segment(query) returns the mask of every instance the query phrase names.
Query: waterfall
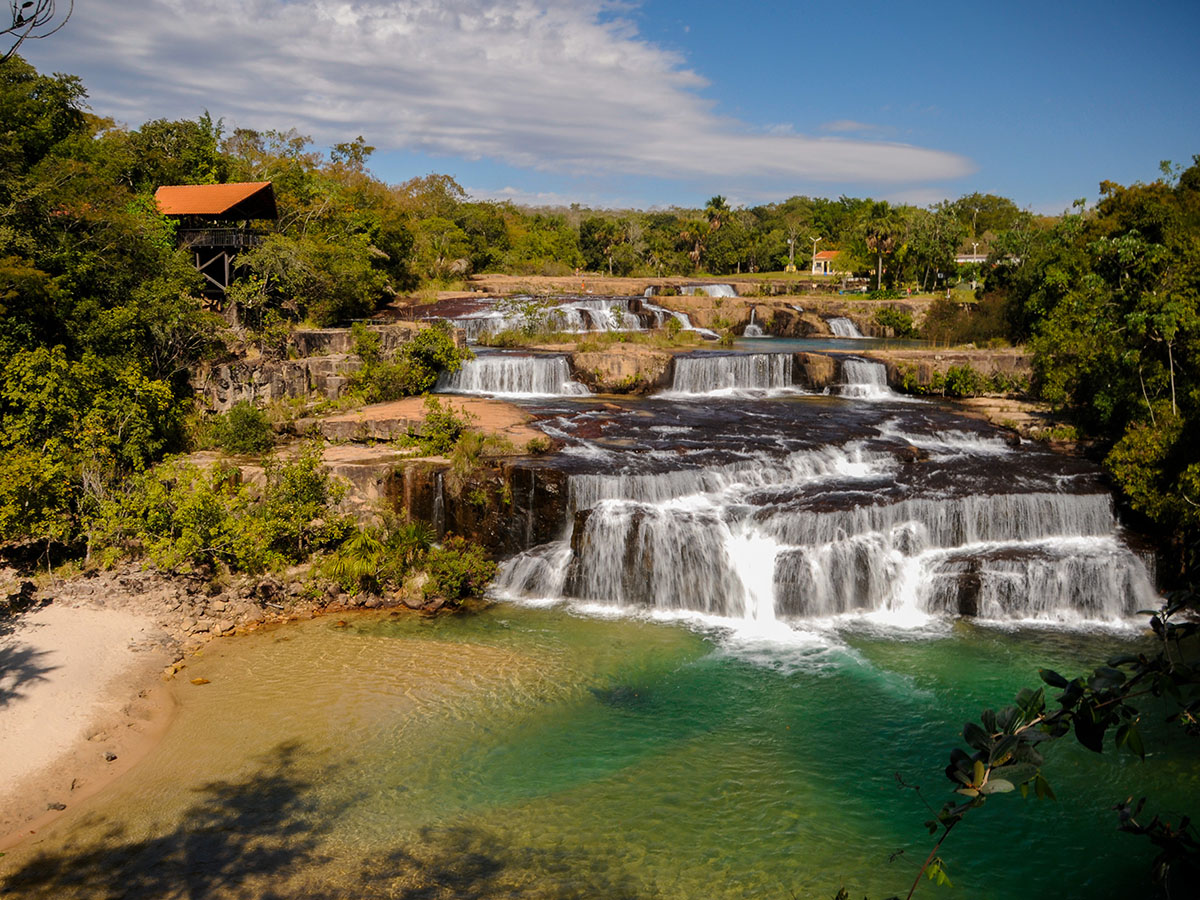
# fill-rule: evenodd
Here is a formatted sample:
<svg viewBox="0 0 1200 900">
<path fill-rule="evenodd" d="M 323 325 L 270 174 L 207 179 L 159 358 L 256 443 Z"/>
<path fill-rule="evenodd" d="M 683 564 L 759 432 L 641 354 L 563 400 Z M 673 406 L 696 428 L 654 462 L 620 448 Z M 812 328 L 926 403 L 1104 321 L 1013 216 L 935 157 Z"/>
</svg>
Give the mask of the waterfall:
<svg viewBox="0 0 1200 900">
<path fill-rule="evenodd" d="M 725 393 L 744 391 L 796 391 L 793 382 L 793 356 L 789 353 L 754 353 L 744 354 L 689 356 L 677 356 L 674 361 L 674 375 L 670 393 L 686 395 Z"/>
<path fill-rule="evenodd" d="M 637 331 L 642 329 L 640 319 L 631 311 L 629 298 L 606 298 L 602 299 L 573 299 L 550 309 L 547 314 L 547 330 L 580 333 L 599 331 Z"/>
<path fill-rule="evenodd" d="M 756 322 L 756 308 L 751 308 L 749 322 L 743 331 L 743 336 L 749 338 L 759 338 L 764 337 L 763 329 Z"/>
<path fill-rule="evenodd" d="M 1147 568 L 1120 539 L 1109 495 L 1097 492 L 1066 493 L 1055 478 L 1044 479 L 1039 489 L 1023 490 L 1007 478 L 1005 491 L 893 495 L 916 474 L 895 452 L 856 441 L 777 455 L 762 451 L 731 462 L 669 471 L 621 471 L 571 475 L 567 538 L 525 552 L 502 566 L 495 585 L 502 596 L 571 598 L 623 607 L 700 613 L 738 620 L 809 620 L 862 614 L 971 615 L 988 619 L 1063 622 L 1122 620 L 1155 601 Z M 920 466 L 993 468 L 999 452 L 993 442 L 950 434 L 925 441 L 937 449 Z"/>
<path fill-rule="evenodd" d="M 800 486 L 833 479 L 875 479 L 889 476 L 898 466 L 896 458 L 888 453 L 868 451 L 863 444 L 857 443 L 797 451 L 780 458 L 758 453 L 736 462 L 664 472 L 645 473 L 577 474 L 569 480 L 570 506 L 575 512 L 592 508 L 607 500 L 625 499 L 644 504 L 659 504 L 691 495 L 710 494 L 786 485 Z"/>
<path fill-rule="evenodd" d="M 643 323 L 632 307 L 631 298 L 625 297 L 593 298 L 568 298 L 551 305 L 542 304 L 530 297 L 512 298 L 504 310 L 491 309 L 455 317 L 450 320 L 456 327 L 463 329 L 468 341 L 479 341 L 482 337 L 508 330 L 519 330 L 537 333 L 555 332 L 582 333 L 602 331 L 643 331 Z"/>
<path fill-rule="evenodd" d="M 846 357 L 841 360 L 842 382 L 837 391 L 843 396 L 859 399 L 886 399 L 897 397 L 887 385 L 886 374 L 886 367 L 881 363 L 854 357 Z"/>
<path fill-rule="evenodd" d="M 585 395 L 590 393 L 583 384 L 572 380 L 568 363 L 565 357 L 498 354 L 481 355 L 463 362 L 458 372 L 443 372 L 439 377 L 434 391 L 442 393 L 478 393 L 507 396 L 566 395 Z"/>
<path fill-rule="evenodd" d="M 838 337 L 856 339 L 862 339 L 864 336 L 850 319 L 845 317 L 833 317 L 826 320 L 833 335 Z"/>
<path fill-rule="evenodd" d="M 647 302 L 642 302 L 642 310 L 654 317 L 654 327 L 662 327 L 667 321 L 674 319 L 679 322 L 682 330 L 695 332 L 707 340 L 716 340 L 720 336 L 715 332 L 709 329 L 694 326 L 689 316 L 685 313 L 672 310 Z"/>
<path fill-rule="evenodd" d="M 929 559 L 920 588 L 920 604 L 933 611 L 955 613 L 964 612 L 984 618 L 1112 620 L 1128 614 L 1120 599 L 1127 597 L 1143 597 L 1153 606 L 1153 586 L 1147 570 L 1135 560 L 1130 550 L 1112 538 L 1087 542 L 1067 537 L 1017 548 L 1008 547 L 969 556 L 953 553 Z"/>
<path fill-rule="evenodd" d="M 679 290 L 681 294 L 688 295 L 706 295 L 710 297 L 736 297 L 737 293 L 731 284 L 705 284 L 703 285 L 694 285 L 681 287 Z"/>
<path fill-rule="evenodd" d="M 455 327 L 462 329 L 468 342 L 478 342 L 483 335 L 495 334 L 506 330 L 520 328 L 524 323 L 524 319 L 516 316 L 507 316 L 502 313 L 493 311 L 482 313 L 477 313 L 459 317 L 451 320 Z"/>
</svg>

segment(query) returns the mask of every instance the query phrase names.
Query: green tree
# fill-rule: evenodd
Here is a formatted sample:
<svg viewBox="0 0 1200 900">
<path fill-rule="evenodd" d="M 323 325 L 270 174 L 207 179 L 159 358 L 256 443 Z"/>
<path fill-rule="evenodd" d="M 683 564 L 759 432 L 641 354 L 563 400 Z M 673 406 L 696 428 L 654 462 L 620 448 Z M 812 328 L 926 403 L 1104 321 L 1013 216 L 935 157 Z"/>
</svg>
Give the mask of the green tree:
<svg viewBox="0 0 1200 900">
<path fill-rule="evenodd" d="M 858 235 L 867 252 L 874 258 L 874 270 L 876 277 L 875 289 L 880 291 L 886 259 L 897 249 L 901 232 L 899 219 L 895 211 L 885 200 L 872 204 L 866 216 L 859 226 Z"/>
<path fill-rule="evenodd" d="M 416 254 L 419 267 L 426 276 L 433 278 L 444 278 L 453 274 L 462 275 L 467 273 L 470 244 L 467 234 L 451 220 L 439 217 L 430 217 L 418 221 L 414 226 Z"/>
<path fill-rule="evenodd" d="M 618 247 L 626 242 L 626 233 L 619 223 L 613 219 L 596 216 L 592 216 L 583 220 L 580 226 L 579 244 L 587 267 L 592 271 L 600 271 L 607 265 L 609 277 L 613 275 L 613 258 Z"/>
</svg>

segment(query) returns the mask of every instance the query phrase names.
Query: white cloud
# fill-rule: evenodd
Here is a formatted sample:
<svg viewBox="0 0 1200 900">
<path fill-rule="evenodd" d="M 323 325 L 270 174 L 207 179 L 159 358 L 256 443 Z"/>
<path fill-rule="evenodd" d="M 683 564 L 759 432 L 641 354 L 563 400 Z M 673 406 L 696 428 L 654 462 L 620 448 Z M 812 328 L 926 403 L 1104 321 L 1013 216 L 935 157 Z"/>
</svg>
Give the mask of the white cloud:
<svg viewBox="0 0 1200 900">
<path fill-rule="evenodd" d="M 892 192 L 882 198 L 891 203 L 925 207 L 932 206 L 945 200 L 957 198 L 962 192 L 953 192 L 943 188 L 932 186 L 928 187 L 918 187 Z"/>
<path fill-rule="evenodd" d="M 206 108 L 236 125 L 258 128 L 297 128 L 325 144 L 362 134 L 376 147 L 503 162 L 511 166 L 576 175 L 625 175 L 749 182 L 766 180 L 893 183 L 939 180 L 965 175 L 974 167 L 958 155 L 901 144 L 836 137 L 813 138 L 780 131 L 757 133 L 744 123 L 716 116 L 702 94 L 706 82 L 679 56 L 645 40 L 603 0 L 238 0 L 124 0 L 120 3 L 80 3 L 68 28 L 38 48 L 33 60 L 41 67 L 79 72 L 86 78 L 95 110 L 136 125 L 150 118 L 191 116 Z"/>
</svg>

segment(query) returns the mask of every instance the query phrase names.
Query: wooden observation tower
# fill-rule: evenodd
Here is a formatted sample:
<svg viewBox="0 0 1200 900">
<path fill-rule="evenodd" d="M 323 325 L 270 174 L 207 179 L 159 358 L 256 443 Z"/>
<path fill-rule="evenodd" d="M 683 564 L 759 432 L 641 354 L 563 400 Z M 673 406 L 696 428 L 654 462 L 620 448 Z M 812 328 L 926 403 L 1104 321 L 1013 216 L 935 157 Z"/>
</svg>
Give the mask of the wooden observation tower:
<svg viewBox="0 0 1200 900">
<path fill-rule="evenodd" d="M 162 186 L 156 191 L 155 200 L 162 214 L 178 221 L 177 238 L 180 245 L 192 253 L 194 265 L 205 277 L 204 295 L 219 304 L 236 273 L 235 257 L 242 250 L 260 244 L 264 233 L 250 227 L 253 220 L 277 219 L 275 196 L 270 182 Z"/>
</svg>

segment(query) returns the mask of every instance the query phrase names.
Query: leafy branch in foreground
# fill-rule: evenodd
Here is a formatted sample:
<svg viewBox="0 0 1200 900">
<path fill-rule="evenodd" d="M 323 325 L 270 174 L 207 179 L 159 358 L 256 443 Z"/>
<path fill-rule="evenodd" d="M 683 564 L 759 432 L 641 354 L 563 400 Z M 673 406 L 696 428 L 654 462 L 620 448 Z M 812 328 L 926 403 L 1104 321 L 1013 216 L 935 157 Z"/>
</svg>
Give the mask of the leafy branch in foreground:
<svg viewBox="0 0 1200 900">
<path fill-rule="evenodd" d="M 1088 675 L 1070 679 L 1050 669 L 1038 670 L 1043 683 L 1062 692 L 1048 706 L 1044 688 L 1022 688 L 1011 705 L 1000 710 L 984 709 L 978 722 L 966 722 L 961 735 L 971 752 L 954 747 L 945 773 L 959 796 L 947 802 L 925 825 L 937 839 L 907 895 L 911 899 L 923 874 L 942 883 L 948 881 L 939 851 L 950 834 L 971 810 L 981 807 L 991 796 L 1019 790 L 1024 797 L 1032 790 L 1039 799 L 1057 799 L 1041 768 L 1045 762 L 1041 746 L 1074 733 L 1076 740 L 1089 750 L 1102 753 L 1106 736 L 1112 731 L 1114 745 L 1144 759 L 1147 754 L 1141 728 L 1143 713 L 1131 702 L 1142 697 L 1162 698 L 1175 706 L 1167 721 L 1177 724 L 1190 736 L 1200 736 L 1200 671 L 1195 664 L 1195 638 L 1200 628 L 1195 616 L 1200 606 L 1200 596 L 1189 590 L 1172 593 L 1159 611 L 1151 614 L 1150 625 L 1159 641 L 1157 652 L 1123 655 L 1111 659 Z M 1146 837 L 1160 850 L 1152 863 L 1154 877 L 1168 896 L 1182 896 L 1178 890 L 1200 876 L 1200 841 L 1189 817 L 1184 816 L 1174 825 L 1155 815 L 1147 822 L 1138 821 L 1146 801 L 1128 799 L 1115 805 L 1120 830 Z"/>
</svg>

